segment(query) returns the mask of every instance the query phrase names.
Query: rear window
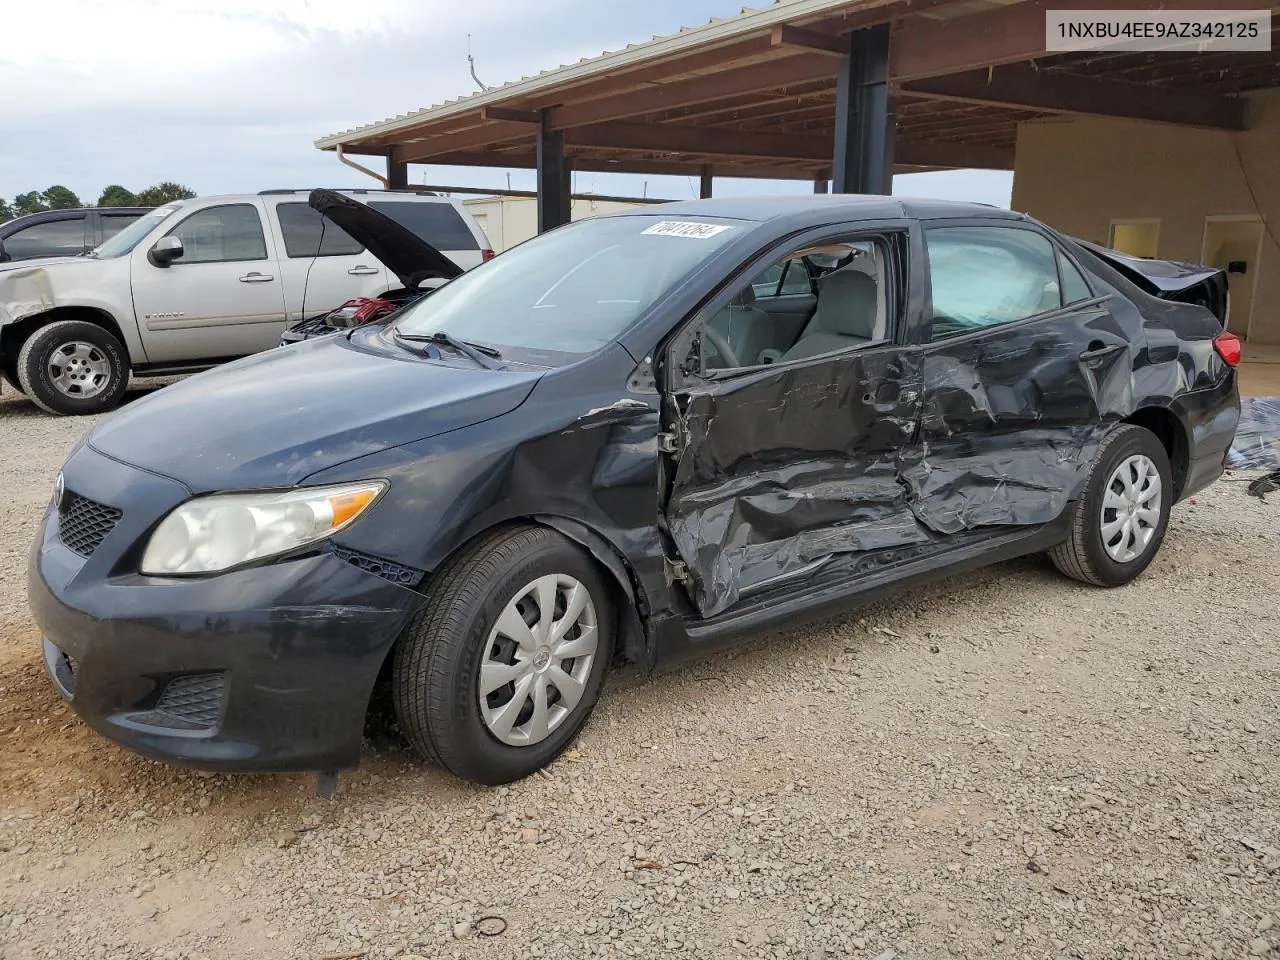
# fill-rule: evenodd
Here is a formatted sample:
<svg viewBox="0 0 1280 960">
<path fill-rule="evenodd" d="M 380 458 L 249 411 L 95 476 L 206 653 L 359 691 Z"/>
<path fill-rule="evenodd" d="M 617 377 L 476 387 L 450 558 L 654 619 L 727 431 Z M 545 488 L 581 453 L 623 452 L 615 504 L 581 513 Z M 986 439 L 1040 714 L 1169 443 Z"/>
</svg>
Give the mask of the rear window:
<svg viewBox="0 0 1280 960">
<path fill-rule="evenodd" d="M 288 202 L 277 205 L 277 212 L 288 258 L 308 258 L 318 256 L 335 256 L 360 254 L 364 248 L 337 225 L 306 204 L 299 202 Z"/>
<path fill-rule="evenodd" d="M 466 223 L 450 203 L 439 202 L 385 201 L 371 201 L 368 205 L 399 223 L 431 246 L 441 251 L 467 251 L 479 249 L 479 244 Z"/>
</svg>

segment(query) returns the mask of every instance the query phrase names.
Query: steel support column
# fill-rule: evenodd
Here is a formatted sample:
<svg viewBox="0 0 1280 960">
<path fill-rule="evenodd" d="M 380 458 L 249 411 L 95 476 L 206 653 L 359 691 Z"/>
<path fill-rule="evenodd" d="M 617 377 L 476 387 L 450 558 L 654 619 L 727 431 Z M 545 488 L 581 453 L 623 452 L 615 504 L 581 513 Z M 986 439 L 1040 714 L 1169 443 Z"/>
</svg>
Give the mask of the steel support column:
<svg viewBox="0 0 1280 960">
<path fill-rule="evenodd" d="M 713 175 L 710 167 L 703 167 L 701 171 L 700 180 L 700 187 L 699 198 L 706 199 L 713 197 Z"/>
<path fill-rule="evenodd" d="M 890 194 L 892 189 L 893 149 L 895 119 L 889 108 L 888 80 L 890 29 L 888 24 L 857 30 L 850 35 L 849 52 L 842 57 L 838 68 L 832 193 Z"/>
<path fill-rule="evenodd" d="M 571 221 L 571 183 L 570 164 L 564 153 L 564 134 L 560 131 L 549 130 L 545 114 L 538 128 L 536 152 L 537 194 L 537 224 L 539 234 Z"/>
<path fill-rule="evenodd" d="M 389 189 L 408 189 L 408 166 L 407 162 L 394 161 L 389 155 L 387 161 L 387 180 Z"/>
</svg>

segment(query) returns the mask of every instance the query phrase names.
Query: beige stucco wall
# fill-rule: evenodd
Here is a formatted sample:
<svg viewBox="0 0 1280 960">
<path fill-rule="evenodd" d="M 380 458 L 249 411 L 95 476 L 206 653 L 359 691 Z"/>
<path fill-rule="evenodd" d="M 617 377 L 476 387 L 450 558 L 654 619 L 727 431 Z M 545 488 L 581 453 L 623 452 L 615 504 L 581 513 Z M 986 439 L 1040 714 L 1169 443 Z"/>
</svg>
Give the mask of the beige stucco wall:
<svg viewBox="0 0 1280 960">
<path fill-rule="evenodd" d="M 1236 134 L 1140 122 L 1097 118 L 1077 118 L 1030 122 L 1019 126 L 1012 205 L 1068 234 L 1106 244 L 1112 219 L 1161 218 L 1158 245 L 1160 258 L 1200 261 L 1206 216 L 1260 214 L 1273 232 L 1280 235 L 1280 90 L 1250 96 L 1246 131 Z M 1249 263 L 1257 278 L 1249 340 L 1261 343 L 1280 343 L 1280 248 L 1264 229 L 1260 263 Z M 1233 288 L 1247 278 L 1232 276 Z"/>
<path fill-rule="evenodd" d="M 537 230 L 536 200 L 526 197 L 504 197 L 494 196 L 467 200 L 463 203 L 484 229 L 495 252 L 501 252 L 536 235 Z M 623 202 L 579 198 L 572 201 L 571 215 L 573 220 L 629 209 L 637 205 Z"/>
</svg>

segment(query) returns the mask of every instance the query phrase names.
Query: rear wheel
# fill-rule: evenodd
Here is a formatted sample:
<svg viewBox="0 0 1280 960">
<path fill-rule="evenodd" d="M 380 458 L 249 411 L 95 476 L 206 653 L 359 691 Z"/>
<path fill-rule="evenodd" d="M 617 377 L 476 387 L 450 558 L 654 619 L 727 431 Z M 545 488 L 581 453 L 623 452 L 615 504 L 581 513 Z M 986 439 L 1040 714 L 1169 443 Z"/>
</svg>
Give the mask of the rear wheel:
<svg viewBox="0 0 1280 960">
<path fill-rule="evenodd" d="M 49 412 L 59 414 L 96 414 L 112 409 L 120 402 L 128 383 L 129 367 L 125 348 L 113 334 L 96 324 L 79 320 L 65 320 L 51 323 L 34 331 L 24 343 L 16 362 L 22 390 L 39 406 Z"/>
<path fill-rule="evenodd" d="M 595 705 L 613 652 L 614 616 L 608 594 L 592 560 L 560 534 L 537 526 L 499 530 L 475 543 L 438 575 L 426 606 L 399 639 L 393 669 L 393 698 L 400 725 L 416 750 L 463 778 L 488 785 L 517 780 L 546 765 L 569 743 Z"/>
<path fill-rule="evenodd" d="M 1098 586 L 1120 586 L 1133 580 L 1151 563 L 1163 539 L 1174 496 L 1168 455 L 1157 437 L 1145 428 L 1123 424 L 1102 440 L 1092 465 L 1082 500 L 1078 503 L 1070 537 L 1049 553 L 1056 567 L 1066 575 Z"/>
</svg>

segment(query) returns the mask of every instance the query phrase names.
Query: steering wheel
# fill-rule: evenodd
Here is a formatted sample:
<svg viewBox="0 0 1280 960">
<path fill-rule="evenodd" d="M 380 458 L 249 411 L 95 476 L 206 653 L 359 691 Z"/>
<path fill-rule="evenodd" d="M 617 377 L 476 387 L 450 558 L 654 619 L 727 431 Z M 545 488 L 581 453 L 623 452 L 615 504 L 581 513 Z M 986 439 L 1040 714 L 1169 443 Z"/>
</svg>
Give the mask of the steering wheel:
<svg viewBox="0 0 1280 960">
<path fill-rule="evenodd" d="M 743 366 L 726 339 L 717 331 L 709 326 L 705 326 L 702 331 L 702 335 L 712 346 L 726 367 L 734 368 Z"/>
</svg>

